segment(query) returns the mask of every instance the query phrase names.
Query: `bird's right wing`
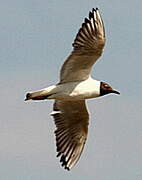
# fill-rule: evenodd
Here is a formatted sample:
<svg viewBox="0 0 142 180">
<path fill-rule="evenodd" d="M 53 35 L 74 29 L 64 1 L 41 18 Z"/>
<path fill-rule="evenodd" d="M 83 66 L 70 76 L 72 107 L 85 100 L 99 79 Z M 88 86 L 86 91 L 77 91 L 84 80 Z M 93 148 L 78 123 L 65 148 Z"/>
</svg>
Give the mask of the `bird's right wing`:
<svg viewBox="0 0 142 180">
<path fill-rule="evenodd" d="M 74 48 L 72 53 L 71 54 L 64 63 L 61 69 L 60 76 L 60 83 L 62 83 L 74 81 L 79 81 L 86 80 L 89 76 L 93 65 L 101 55 L 105 44 L 105 33 L 103 21 L 100 14 L 98 9 L 97 8 L 92 10 L 93 11 L 89 13 L 89 19 L 85 18 L 85 20 L 76 37 L 74 41 L 73 46 Z"/>
<path fill-rule="evenodd" d="M 57 153 L 58 151 L 57 157 L 61 156 L 60 162 L 61 162 L 63 167 L 68 170 L 70 170 L 76 163 L 79 159 L 84 147 L 84 145 L 86 141 L 88 129 L 88 121 L 89 117 L 84 100 L 80 101 L 62 101 L 56 100 L 54 104 L 53 113 L 50 114 L 54 117 L 55 123 L 57 128 L 55 132 L 56 138 Z"/>
</svg>

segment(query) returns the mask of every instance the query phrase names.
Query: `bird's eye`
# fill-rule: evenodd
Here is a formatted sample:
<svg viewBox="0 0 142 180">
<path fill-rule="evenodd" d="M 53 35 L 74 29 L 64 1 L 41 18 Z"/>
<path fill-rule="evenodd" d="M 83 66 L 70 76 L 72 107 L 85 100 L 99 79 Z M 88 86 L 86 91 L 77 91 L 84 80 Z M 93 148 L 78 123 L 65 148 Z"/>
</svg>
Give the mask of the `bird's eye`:
<svg viewBox="0 0 142 180">
<path fill-rule="evenodd" d="M 105 88 L 109 88 L 109 87 L 106 83 L 104 86 Z"/>
</svg>

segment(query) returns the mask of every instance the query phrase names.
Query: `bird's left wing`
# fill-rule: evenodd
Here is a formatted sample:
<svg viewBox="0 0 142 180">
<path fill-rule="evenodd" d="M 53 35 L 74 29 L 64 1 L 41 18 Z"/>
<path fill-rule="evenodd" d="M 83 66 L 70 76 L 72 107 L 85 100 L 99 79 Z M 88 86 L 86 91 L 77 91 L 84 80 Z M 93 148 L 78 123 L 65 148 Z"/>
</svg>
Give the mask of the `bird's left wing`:
<svg viewBox="0 0 142 180">
<path fill-rule="evenodd" d="M 74 81 L 79 81 L 86 80 L 89 76 L 93 65 L 101 55 L 105 44 L 105 33 L 103 21 L 100 14 L 98 9 L 97 8 L 92 10 L 93 11 L 89 13 L 89 19 L 85 18 L 85 20 L 76 37 L 74 41 L 73 46 L 74 48 L 72 53 L 71 54 L 64 63 L 61 69 L 60 76 L 60 83 L 62 83 Z"/>
<path fill-rule="evenodd" d="M 54 104 L 53 113 L 50 114 L 54 117 L 54 118 L 57 130 L 55 131 L 56 139 L 57 153 L 58 151 L 57 157 L 61 155 L 60 161 L 65 169 L 70 170 L 76 163 L 79 159 L 84 147 L 84 145 L 86 141 L 88 129 L 88 121 L 89 117 L 84 100 L 78 101 L 62 101 L 56 100 Z"/>
</svg>

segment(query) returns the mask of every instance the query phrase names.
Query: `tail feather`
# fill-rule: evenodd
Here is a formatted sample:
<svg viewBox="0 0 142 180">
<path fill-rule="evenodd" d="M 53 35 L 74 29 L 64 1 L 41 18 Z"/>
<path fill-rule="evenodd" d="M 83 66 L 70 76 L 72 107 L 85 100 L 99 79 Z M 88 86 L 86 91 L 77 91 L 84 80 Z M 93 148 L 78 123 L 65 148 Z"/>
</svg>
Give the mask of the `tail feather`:
<svg viewBox="0 0 142 180">
<path fill-rule="evenodd" d="M 27 93 L 26 96 L 25 101 L 32 100 L 42 100 L 46 99 L 54 93 L 53 90 L 55 87 L 56 86 L 51 86 L 49 87 L 38 91 L 32 92 Z"/>
<path fill-rule="evenodd" d="M 28 93 L 26 95 L 25 101 L 27 101 L 31 99 L 31 95 L 32 94 Z"/>
<path fill-rule="evenodd" d="M 49 98 L 47 97 L 51 95 L 48 95 L 44 96 L 46 95 L 41 95 L 34 97 L 32 97 L 32 93 L 28 93 L 27 92 L 25 101 L 32 100 L 43 100 Z"/>
</svg>

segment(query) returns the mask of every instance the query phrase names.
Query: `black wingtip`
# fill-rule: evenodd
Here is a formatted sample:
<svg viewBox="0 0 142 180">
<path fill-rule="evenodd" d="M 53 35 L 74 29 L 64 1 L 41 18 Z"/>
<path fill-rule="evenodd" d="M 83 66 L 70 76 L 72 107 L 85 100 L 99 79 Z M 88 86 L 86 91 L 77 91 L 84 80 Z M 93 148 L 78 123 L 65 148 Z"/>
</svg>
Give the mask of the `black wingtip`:
<svg viewBox="0 0 142 180">
<path fill-rule="evenodd" d="M 70 171 L 70 168 L 67 166 L 67 161 L 65 160 L 65 156 L 64 155 L 63 156 L 61 152 L 58 152 L 58 154 L 55 156 L 58 157 L 61 156 L 60 161 L 62 167 L 64 167 L 64 169 Z M 62 156 L 61 155 L 62 155 Z"/>
<path fill-rule="evenodd" d="M 65 167 L 66 170 L 70 171 L 70 168 L 69 167 Z"/>
<path fill-rule="evenodd" d="M 92 12 L 94 12 L 95 10 L 95 12 L 99 10 L 99 8 L 97 6 L 96 8 L 92 8 Z"/>
<path fill-rule="evenodd" d="M 90 23 L 90 22 L 86 17 L 85 19 L 85 23 Z"/>
<path fill-rule="evenodd" d="M 63 153 L 60 152 L 55 156 L 58 157 Z"/>
<path fill-rule="evenodd" d="M 95 10 L 95 8 L 92 8 L 92 12 L 96 11 Z"/>
<path fill-rule="evenodd" d="M 93 14 L 90 10 L 89 14 L 89 18 L 90 20 L 93 16 Z"/>
</svg>

